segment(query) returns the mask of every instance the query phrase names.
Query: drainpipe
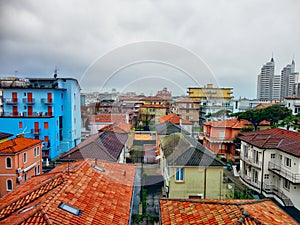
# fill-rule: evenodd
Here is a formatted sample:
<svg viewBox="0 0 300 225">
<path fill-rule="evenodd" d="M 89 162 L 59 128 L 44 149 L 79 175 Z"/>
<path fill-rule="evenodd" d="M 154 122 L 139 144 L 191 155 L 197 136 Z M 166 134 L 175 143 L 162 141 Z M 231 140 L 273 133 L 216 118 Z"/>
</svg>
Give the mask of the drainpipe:
<svg viewBox="0 0 300 225">
<path fill-rule="evenodd" d="M 263 149 L 262 156 L 262 164 L 261 177 L 261 181 L 260 194 L 262 194 L 263 188 L 264 174 L 264 162 L 265 150 L 267 149 Z"/>
<path fill-rule="evenodd" d="M 204 169 L 204 199 L 206 199 L 206 166 Z"/>
</svg>

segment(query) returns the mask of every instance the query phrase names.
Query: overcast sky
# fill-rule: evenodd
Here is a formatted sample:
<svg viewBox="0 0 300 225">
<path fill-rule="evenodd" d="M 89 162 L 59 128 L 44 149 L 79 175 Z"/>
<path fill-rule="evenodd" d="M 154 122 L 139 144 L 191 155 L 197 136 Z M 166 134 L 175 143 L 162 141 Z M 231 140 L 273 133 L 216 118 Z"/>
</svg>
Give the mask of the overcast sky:
<svg viewBox="0 0 300 225">
<path fill-rule="evenodd" d="M 276 65 L 276 73 L 280 73 L 281 68 L 290 63 L 294 56 L 296 64 L 296 70 L 299 71 L 300 55 L 300 31 L 299 27 L 300 15 L 300 0 L 197 0 L 193 1 L 171 0 L 141 0 L 129 1 L 123 0 L 109 1 L 41 0 L 30 1 L 0 0 L 0 76 L 43 77 L 52 76 L 54 69 L 58 67 L 59 77 L 74 77 L 80 80 L 83 91 L 100 91 L 114 87 L 122 91 L 135 91 L 153 94 L 165 85 L 175 93 L 185 93 L 187 86 L 204 85 L 211 82 L 221 87 L 234 87 L 234 98 L 244 97 L 255 98 L 257 76 L 262 65 L 270 60 L 273 52 Z"/>
</svg>

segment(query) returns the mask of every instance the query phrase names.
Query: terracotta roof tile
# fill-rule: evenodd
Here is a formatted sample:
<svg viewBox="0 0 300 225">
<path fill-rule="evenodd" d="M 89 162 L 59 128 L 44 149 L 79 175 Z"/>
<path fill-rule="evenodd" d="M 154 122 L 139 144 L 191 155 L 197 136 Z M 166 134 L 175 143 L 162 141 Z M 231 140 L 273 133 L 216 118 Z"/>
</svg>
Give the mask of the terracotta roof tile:
<svg viewBox="0 0 300 225">
<path fill-rule="evenodd" d="M 22 137 L 19 137 L 0 143 L 0 153 L 13 154 L 14 154 L 21 151 L 25 149 L 33 146 L 38 144 L 42 142 L 41 140 L 26 138 Z"/>
<path fill-rule="evenodd" d="M 164 116 L 160 118 L 159 117 L 159 122 L 161 123 L 165 123 L 170 122 L 174 124 L 180 125 L 180 116 L 179 116 L 175 114 L 169 114 L 165 116 Z M 193 123 L 187 120 L 183 119 L 182 120 L 182 124 L 185 125 L 192 125 Z"/>
<path fill-rule="evenodd" d="M 46 177 L 38 176 L 32 178 L 15 190 L 23 190 L 23 195 L 19 198 L 14 190 L 0 200 L 0 211 L 8 208 L 12 210 L 0 219 L 0 224 L 91 224 L 127 224 L 130 217 L 130 212 L 132 197 L 132 192 L 134 183 L 135 169 L 135 165 L 122 164 L 97 161 L 97 166 L 94 166 L 96 161 L 87 160 L 71 164 L 72 168 L 66 170 L 66 164 L 61 165 L 47 176 L 64 177 L 64 181 L 57 186 L 48 186 L 48 192 L 43 192 L 42 188 L 47 186 L 46 183 L 52 182 L 56 179 L 42 181 Z M 58 207 L 62 202 L 81 211 L 81 214 L 75 215 Z M 40 181 L 41 185 L 32 190 L 32 186 Z M 34 194 L 37 190 L 44 194 L 39 196 Z M 15 200 L 22 202 L 23 204 L 14 204 Z M 104 171 L 97 170 L 101 167 Z M 27 200 L 22 201 L 23 197 Z M 17 205 L 19 209 L 15 209 Z M 36 195 L 36 198 L 31 197 Z"/>
<path fill-rule="evenodd" d="M 202 225 L 215 224 L 242 224 L 240 225 L 257 224 L 273 225 L 286 224 L 294 225 L 298 224 L 294 220 L 275 205 L 272 201 L 268 200 L 193 200 L 168 199 L 161 199 L 160 203 L 161 225 L 172 224 L 198 224 Z"/>
<path fill-rule="evenodd" d="M 92 122 L 101 123 L 117 123 L 124 122 L 122 123 L 126 122 L 126 114 L 101 114 L 97 115 L 93 115 L 92 118 Z"/>
<path fill-rule="evenodd" d="M 273 128 L 275 129 L 270 129 L 261 131 L 251 132 L 244 132 L 239 138 L 239 139 L 258 147 L 262 148 L 277 149 L 299 157 L 300 155 L 300 134 L 297 132 L 290 131 L 278 128 Z"/>
</svg>

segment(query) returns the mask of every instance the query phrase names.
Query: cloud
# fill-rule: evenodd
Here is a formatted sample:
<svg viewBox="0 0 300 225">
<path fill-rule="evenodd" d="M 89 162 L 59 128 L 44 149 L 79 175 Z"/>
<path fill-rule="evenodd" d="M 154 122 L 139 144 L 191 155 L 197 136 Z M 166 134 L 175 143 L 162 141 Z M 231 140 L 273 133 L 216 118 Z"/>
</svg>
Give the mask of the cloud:
<svg viewBox="0 0 300 225">
<path fill-rule="evenodd" d="M 16 69 L 21 76 L 51 76 L 56 65 L 61 76 L 73 76 L 80 79 L 94 61 L 114 49 L 135 42 L 147 40 L 157 40 L 182 46 L 192 51 L 201 57 L 213 71 L 220 86 L 234 87 L 235 96 L 256 97 L 256 81 L 261 65 L 268 61 L 273 51 L 276 63 L 276 72 L 280 74 L 280 69 L 291 61 L 295 53 L 296 67 L 300 48 L 299 44 L 300 32 L 297 28 L 300 15 L 297 10 L 300 6 L 299 1 L 291 0 L 284 1 L 234 0 L 190 1 L 186 2 L 169 0 L 158 1 L 154 0 L 108 1 L 70 1 L 30 0 L 20 1 L 0 1 L 0 73 L 4 75 L 12 75 Z M 168 57 L 178 63 L 188 61 L 183 56 L 170 53 Z M 106 67 L 113 66 L 113 59 Z M 93 78 L 88 82 L 93 83 Z"/>
</svg>

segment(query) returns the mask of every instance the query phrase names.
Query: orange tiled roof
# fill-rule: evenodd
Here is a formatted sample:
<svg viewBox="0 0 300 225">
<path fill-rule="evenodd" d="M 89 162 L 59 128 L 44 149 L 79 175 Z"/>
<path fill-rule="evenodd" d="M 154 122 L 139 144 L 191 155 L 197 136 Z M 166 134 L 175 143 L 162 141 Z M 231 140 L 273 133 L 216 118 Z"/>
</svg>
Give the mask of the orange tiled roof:
<svg viewBox="0 0 300 225">
<path fill-rule="evenodd" d="M 126 120 L 126 114 L 100 114 L 98 115 L 93 115 L 92 118 L 92 122 L 103 123 L 116 123 L 125 122 Z"/>
<path fill-rule="evenodd" d="M 208 126 L 217 127 L 230 127 L 236 129 L 240 129 L 246 126 L 252 124 L 247 120 L 239 120 L 236 118 L 232 118 L 234 119 L 226 120 L 216 121 L 204 122 L 203 124 Z"/>
<path fill-rule="evenodd" d="M 13 153 L 17 153 L 28 148 L 38 144 L 42 142 L 41 140 L 26 138 L 22 137 L 19 137 L 0 143 L 0 153 L 8 153 L 6 154 Z"/>
<path fill-rule="evenodd" d="M 175 114 L 169 114 L 165 116 L 164 116 L 160 118 L 159 117 L 159 122 L 161 123 L 165 123 L 170 122 L 174 124 L 180 125 L 180 116 L 179 116 Z M 192 125 L 193 123 L 187 120 L 183 119 L 182 120 L 182 124 L 185 125 Z"/>
<path fill-rule="evenodd" d="M 101 161 L 84 160 L 71 165 L 66 169 L 67 163 L 59 166 L 48 174 L 33 177 L 25 183 L 5 196 L 0 201 L 0 224 L 84 224 L 127 224 L 130 216 L 130 212 L 135 172 L 135 165 L 112 163 Z M 61 202 L 75 208 L 74 212 L 80 212 L 78 216 L 60 208 Z M 104 169 L 104 171 L 97 170 L 97 167 Z"/>
<path fill-rule="evenodd" d="M 110 124 L 105 126 L 98 130 L 99 132 L 104 131 L 111 131 L 117 133 L 124 133 L 128 134 L 130 131 L 132 125 L 127 123 L 122 123 L 122 122 L 118 124 Z"/>
<path fill-rule="evenodd" d="M 273 128 L 273 129 L 251 132 L 243 132 L 239 139 L 251 144 L 260 148 L 274 149 L 278 149 L 280 150 L 296 156 L 299 157 L 300 155 L 300 133 L 286 130 L 278 128 Z"/>
<path fill-rule="evenodd" d="M 247 225 L 263 224 L 268 225 L 279 225 L 284 224 L 295 225 L 298 223 L 285 213 L 270 200 L 191 200 L 169 199 L 160 199 L 160 205 L 161 219 L 162 225 L 177 224 L 197 224 L 202 225 L 217 224 L 236 225 L 234 224 Z"/>
</svg>

